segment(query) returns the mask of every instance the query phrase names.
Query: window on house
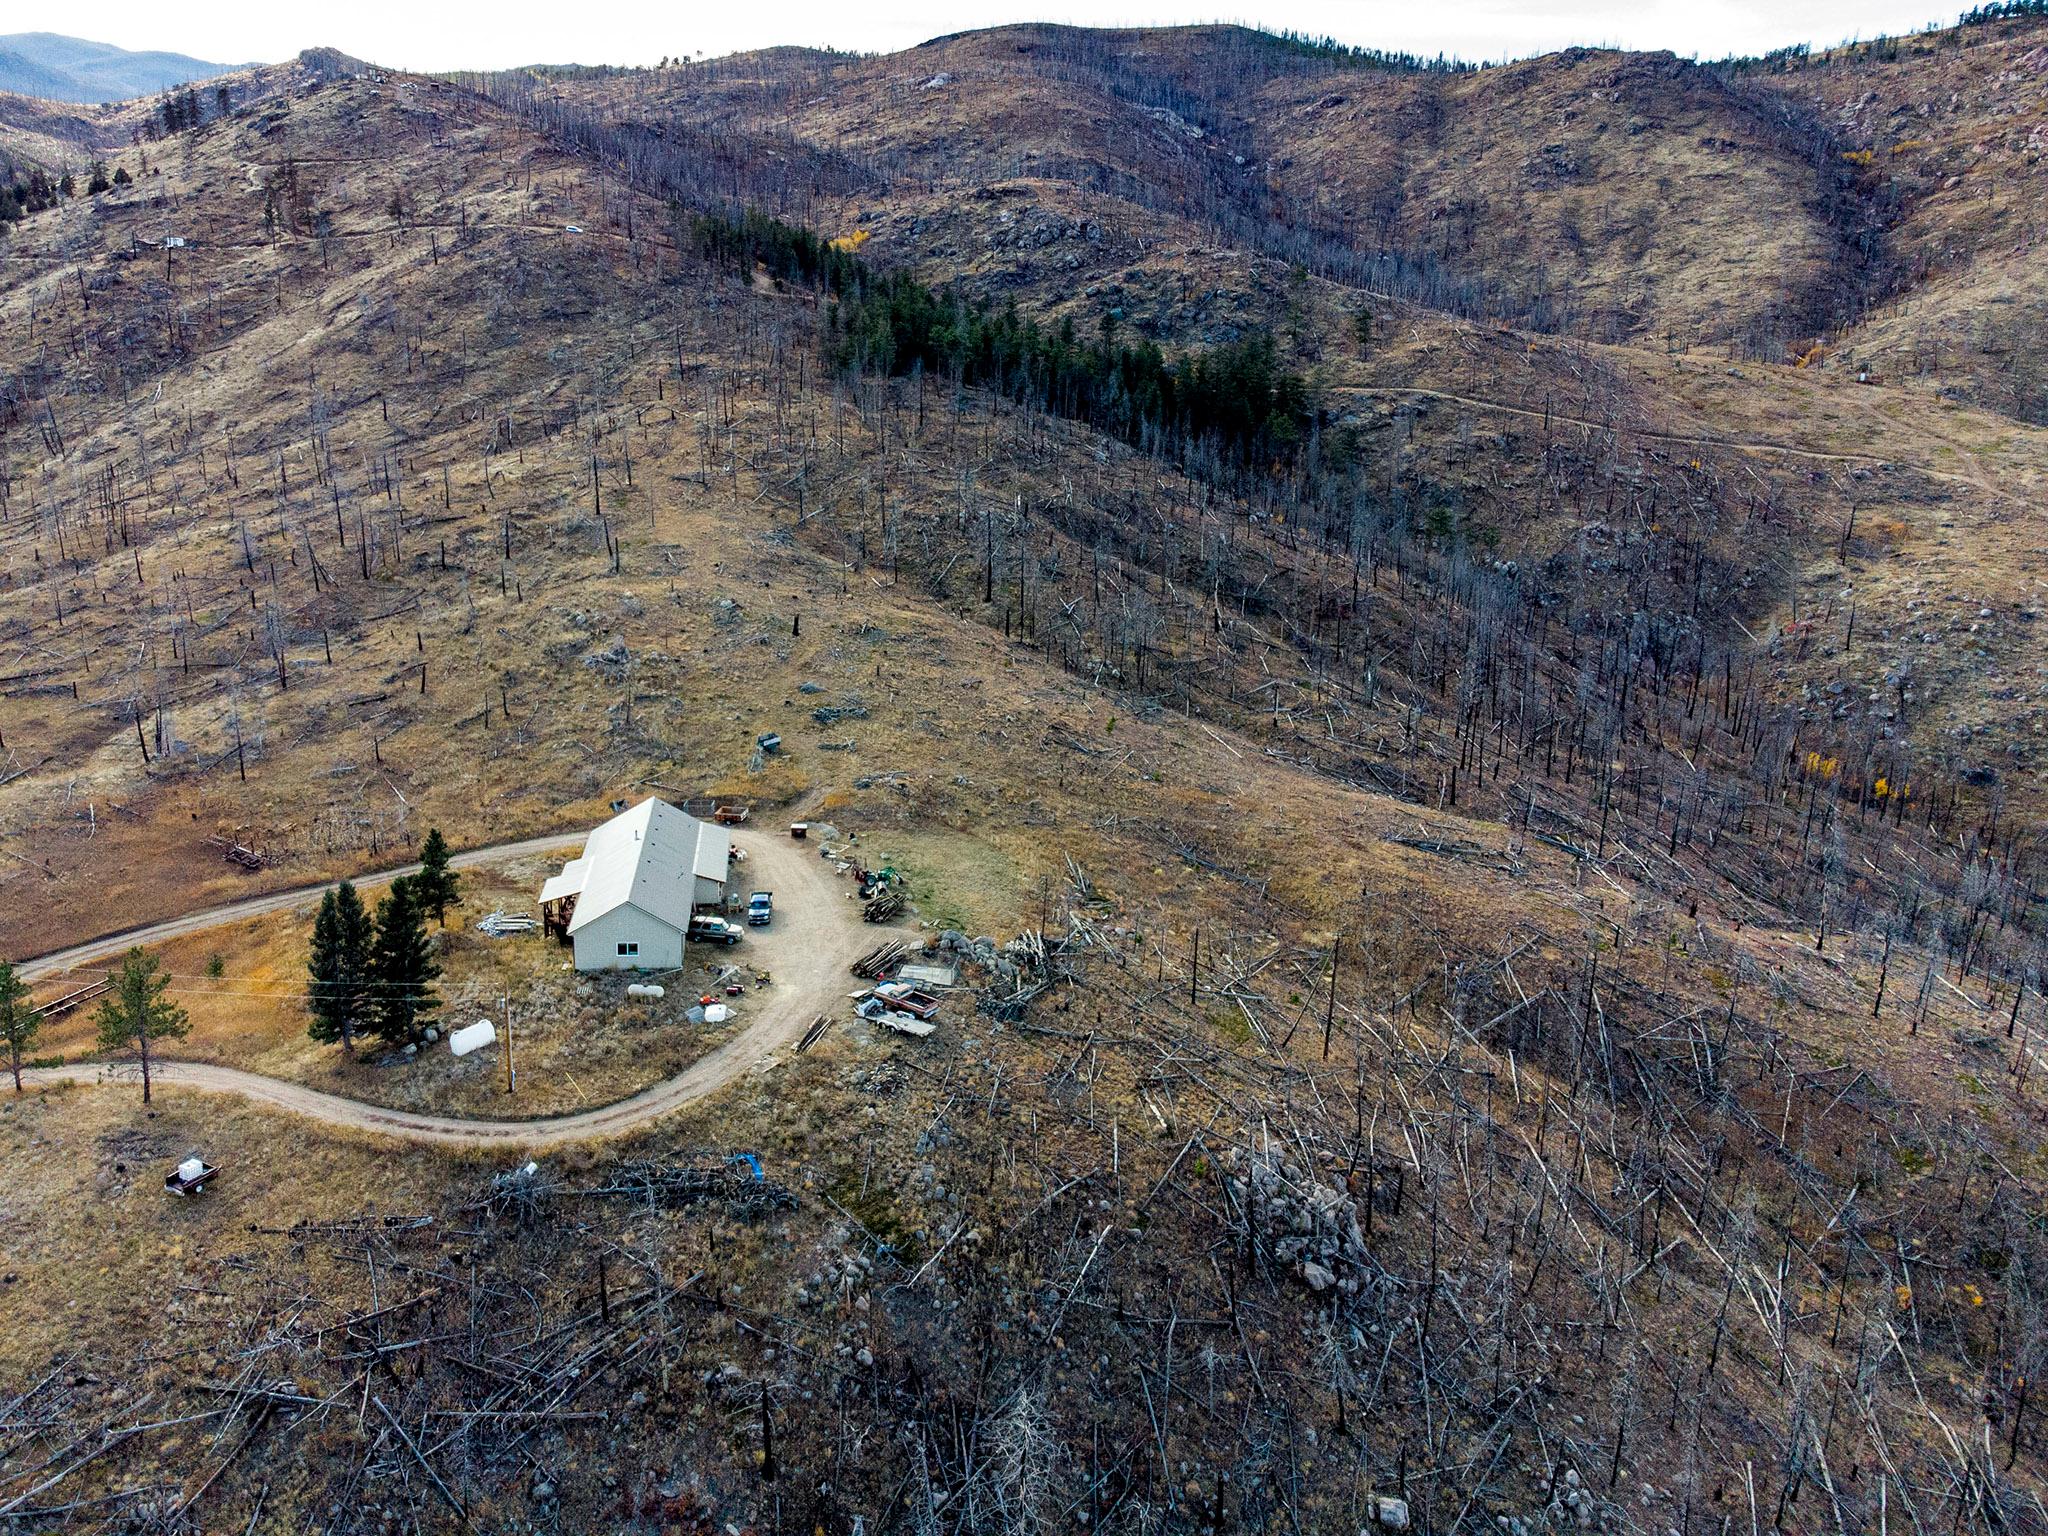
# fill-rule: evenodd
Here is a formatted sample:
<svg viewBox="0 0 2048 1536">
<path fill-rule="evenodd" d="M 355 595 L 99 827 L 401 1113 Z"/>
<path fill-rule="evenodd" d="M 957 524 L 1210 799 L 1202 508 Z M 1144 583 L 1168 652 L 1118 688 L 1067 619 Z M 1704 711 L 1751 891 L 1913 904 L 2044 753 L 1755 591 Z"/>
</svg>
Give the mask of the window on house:
<svg viewBox="0 0 2048 1536">
<path fill-rule="evenodd" d="M 624 958 L 637 957 L 639 953 L 639 946 L 637 942 L 619 942 L 616 947 L 618 957 Z"/>
</svg>

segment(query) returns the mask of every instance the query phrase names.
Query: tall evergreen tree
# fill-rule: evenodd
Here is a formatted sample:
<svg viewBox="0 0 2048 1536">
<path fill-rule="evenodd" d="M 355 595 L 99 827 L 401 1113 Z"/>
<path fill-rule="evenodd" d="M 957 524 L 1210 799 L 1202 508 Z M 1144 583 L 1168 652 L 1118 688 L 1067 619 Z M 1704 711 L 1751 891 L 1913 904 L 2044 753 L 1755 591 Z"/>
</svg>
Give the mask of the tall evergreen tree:
<svg viewBox="0 0 2048 1536">
<path fill-rule="evenodd" d="M 425 911 L 413 878 L 397 879 L 376 909 L 376 931 L 372 947 L 370 1017 L 372 1030 L 392 1043 L 405 1043 L 440 1005 L 431 984 L 441 974 L 425 924 Z"/>
<path fill-rule="evenodd" d="M 353 1055 L 355 1036 L 369 1024 L 371 1004 L 370 978 L 372 931 L 369 915 L 353 886 L 346 881 L 324 895 L 314 926 L 308 966 L 310 978 L 308 1004 L 312 1017 L 308 1035 L 324 1043 L 340 1042 L 347 1054 Z"/>
<path fill-rule="evenodd" d="M 422 869 L 413 882 L 422 909 L 430 913 L 445 927 L 447 907 L 460 904 L 459 877 L 451 868 L 449 847 L 438 828 L 430 828 L 422 847 L 421 857 Z"/>
<path fill-rule="evenodd" d="M 186 1011 L 166 997 L 170 979 L 157 955 L 133 946 L 124 956 L 119 971 L 109 976 L 110 988 L 95 1015 L 99 1044 L 107 1050 L 136 1049 L 142 1066 L 144 1104 L 151 1102 L 151 1040 L 183 1037 L 190 1029 Z"/>
<path fill-rule="evenodd" d="M 33 1010 L 29 1002 L 29 987 L 17 975 L 11 962 L 0 961 L 0 1040 L 8 1052 L 16 1093 L 22 1092 L 21 1072 L 23 1052 L 32 1043 L 40 1028 L 41 1016 Z"/>
</svg>

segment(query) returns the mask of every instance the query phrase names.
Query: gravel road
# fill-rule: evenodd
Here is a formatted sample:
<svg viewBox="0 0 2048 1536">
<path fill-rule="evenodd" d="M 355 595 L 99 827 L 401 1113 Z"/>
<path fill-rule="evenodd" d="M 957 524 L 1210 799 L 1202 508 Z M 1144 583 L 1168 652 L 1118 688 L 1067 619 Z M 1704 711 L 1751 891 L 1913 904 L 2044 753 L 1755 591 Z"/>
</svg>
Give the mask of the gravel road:
<svg viewBox="0 0 2048 1536">
<path fill-rule="evenodd" d="M 741 1033 L 673 1077 L 608 1106 L 544 1119 L 465 1119 L 384 1108 L 217 1064 L 165 1060 L 152 1064 L 153 1081 L 238 1095 L 331 1125 L 444 1144 L 534 1150 L 630 1133 L 716 1092 L 793 1045 L 820 1012 L 836 1011 L 854 985 L 847 969 L 852 961 L 889 931 L 864 925 L 849 882 L 842 881 L 812 846 L 754 833 L 735 840 L 748 854 L 744 883 L 775 891 L 776 918 L 770 930 L 753 929 L 735 955 L 772 974 L 772 987 L 748 999 L 754 1014 Z M 20 969 L 30 979 L 112 957 L 134 944 L 147 945 L 232 920 L 309 904 L 324 886 L 263 895 L 39 957 Z M 127 1092 L 133 1071 L 86 1064 L 26 1071 L 28 1083 L 122 1081 Z M 470 866 L 564 847 L 576 838 L 551 837 L 489 847 L 456 856 L 457 866 Z M 409 872 L 417 865 L 362 877 L 369 885 Z"/>
</svg>

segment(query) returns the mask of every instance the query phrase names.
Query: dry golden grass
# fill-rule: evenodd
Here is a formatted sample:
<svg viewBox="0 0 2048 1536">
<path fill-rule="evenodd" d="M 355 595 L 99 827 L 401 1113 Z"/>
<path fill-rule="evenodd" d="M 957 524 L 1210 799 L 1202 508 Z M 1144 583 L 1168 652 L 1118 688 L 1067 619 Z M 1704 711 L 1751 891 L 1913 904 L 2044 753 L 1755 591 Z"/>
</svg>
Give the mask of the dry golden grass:
<svg viewBox="0 0 2048 1536">
<path fill-rule="evenodd" d="M 693 960 L 683 976 L 668 978 L 669 997 L 644 1005 L 625 1001 L 625 976 L 578 977 L 567 949 L 536 934 L 495 941 L 474 930 L 475 919 L 497 907 L 535 914 L 535 891 L 553 864 L 530 859 L 508 866 L 463 871 L 464 903 L 436 933 L 441 966 L 439 1027 L 444 1031 L 486 1016 L 503 1027 L 507 999 L 513 1008 L 518 1086 L 507 1095 L 501 1049 L 460 1059 L 433 1043 L 407 1061 L 374 1037 L 363 1038 L 353 1061 L 336 1045 L 311 1041 L 303 998 L 312 907 L 224 923 L 156 946 L 174 982 L 170 996 L 189 1013 L 190 1034 L 161 1048 L 167 1056 L 229 1065 L 387 1107 L 491 1118 L 545 1116 L 611 1103 L 674 1074 L 744 1028 L 764 958 L 759 943 L 742 955 Z M 55 1020 L 37 1037 L 36 1056 L 77 1062 L 101 1059 L 89 1007 Z M 682 1015 L 700 991 L 709 991 L 732 959 L 743 960 L 732 982 L 746 989 L 723 1026 L 690 1025 Z M 38 996 L 53 997 L 106 973 L 103 964 L 48 978 L 38 985 Z M 381 890 L 364 888 L 364 900 L 373 905 Z"/>
<path fill-rule="evenodd" d="M 264 882 L 345 873 L 437 822 L 461 843 L 586 822 L 639 777 L 790 799 L 893 763 L 876 744 L 910 718 L 883 708 L 851 757 L 792 756 L 755 775 L 746 766 L 754 732 L 805 720 L 799 681 L 865 693 L 877 648 L 844 637 L 929 612 L 864 586 L 841 596 L 830 562 L 791 560 L 754 449 L 736 483 L 722 477 L 733 446 L 699 436 L 705 380 L 734 364 L 722 340 L 689 321 L 695 363 L 680 386 L 665 374 L 666 318 L 598 336 L 573 329 L 668 255 L 631 251 L 575 167 L 453 94 L 353 85 L 295 99 L 281 139 L 239 123 L 206 131 L 173 166 L 179 219 L 194 233 L 178 291 L 227 296 L 190 320 L 226 356 L 295 355 L 327 383 L 326 434 L 342 451 L 336 485 L 323 487 L 302 435 L 305 400 L 269 370 L 177 366 L 178 400 L 195 425 L 181 441 L 159 404 L 151 419 L 187 503 L 219 509 L 209 522 L 167 512 L 168 484 L 138 498 L 146 540 L 175 537 L 176 556 L 143 557 L 144 584 L 159 595 L 145 675 L 95 676 L 93 653 L 140 640 L 120 608 L 94 608 L 94 593 L 132 590 L 134 558 L 118 544 L 75 572 L 21 589 L 23 618 L 68 607 L 63 629 L 35 617 L 41 668 L 81 681 L 86 703 L 20 692 L 5 705 L 7 745 L 30 772 L 0 791 L 15 834 L 3 888 L 21 893 L 6 916 L 8 947 L 27 952 L 103 927 L 215 900 Z M 1840 459 L 1754 454 L 1750 467 L 1810 487 L 1812 524 L 1801 546 L 1748 551 L 1766 580 L 1748 620 L 1758 630 L 1788 608 L 1869 459 L 1924 465 L 1982 521 L 2000 515 L 1970 483 L 1985 458 L 2024 465 L 2027 446 L 1933 435 L 1917 399 L 1761 368 L 1519 339 L 1382 304 L 1375 353 L 1359 360 L 1344 340 L 1349 300 L 1327 284 L 1293 285 L 1275 264 L 1229 258 L 1262 293 L 1248 317 L 1301 305 L 1331 391 L 1435 389 L 1483 404 L 1440 403 L 1414 430 L 1416 463 L 1485 485 L 1494 452 L 1530 474 L 1539 423 L 1493 411 L 1487 402 L 1629 420 L 1638 454 L 1708 453 L 1684 437 L 1781 444 Z M 259 180 L 288 152 L 339 134 L 387 137 L 396 158 L 307 170 L 336 230 L 328 241 L 261 241 Z M 564 329 L 559 353 L 576 400 L 622 402 L 604 419 L 604 507 L 626 551 L 620 575 L 607 571 L 578 433 L 538 436 L 538 413 L 562 407 L 557 369 L 521 337 Z M 201 660 L 241 657 L 256 753 L 249 784 L 228 777 L 232 699 L 186 678 L 168 630 L 193 594 L 203 597 Z M 272 561 L 279 572 L 292 690 L 263 689 L 261 625 L 235 616 Z M 471 425 L 437 402 L 487 373 L 494 403 L 520 425 L 484 485 Z M 32 220 L 25 247 L 55 252 L 90 216 L 113 243 L 161 224 L 158 210 L 112 204 Z M 140 766 L 128 709 L 167 696 L 172 730 L 212 767 Z M 78 451 L 87 462 L 124 465 L 133 412 L 80 405 Z M 34 295 L 47 324 L 82 324 L 58 267 L 28 265 L 8 293 L 10 313 Z M 336 489 L 379 539 L 379 574 L 361 585 L 327 518 Z M 577 664 L 616 634 L 643 658 L 629 727 L 623 690 Z M 278 851 L 287 863 L 257 879 L 218 862 L 199 839 L 211 830 Z M 415 528 L 395 536 L 378 466 L 398 423 L 409 433 L 398 476 Z M 1981 695 L 1958 667 L 1954 705 L 1939 699 L 1909 724 L 1932 738 L 1978 711 Z M 1559 502 L 1506 528 L 1517 546 L 1542 548 L 1582 512 Z M 454 320 L 474 270 L 501 296 L 474 328 Z M 258 438 L 285 442 L 286 517 L 278 515 Z M 236 518 L 264 530 L 259 573 L 237 564 Z M 27 580 L 45 543 L 18 529 L 8 557 Z M 509 590 L 497 592 L 500 516 L 515 527 Z M 459 262 L 432 254 L 461 224 L 477 232 Z M 1954 542 L 1959 566 L 1999 551 L 1989 535 Z M 405 157 L 432 144 L 442 169 L 401 177 Z M 413 204 L 398 232 L 382 206 L 402 183 Z M 221 443 L 238 443 L 240 488 L 222 481 Z M 943 505 L 947 475 L 931 465 L 917 494 Z M 1926 511 L 1907 505 L 1881 514 L 1911 529 L 1927 526 Z M 334 584 L 315 595 L 305 532 Z M 1588 396 L 1581 384 L 1589 356 L 1613 391 Z M 742 392 L 741 420 L 758 428 L 767 406 Z M 428 695 L 416 693 L 419 645 L 427 646 Z M 2033 641 L 2017 634 L 2011 666 L 2027 665 Z M 1791 670 L 1786 686 L 1829 673 Z M 512 701 L 511 729 L 491 696 Z"/>
<path fill-rule="evenodd" d="M 2048 35 L 2037 17 L 1836 48 L 1768 80 L 1776 90 L 1818 111 L 1856 155 L 1869 157 L 1864 189 L 1888 204 L 1884 257 L 1902 275 L 1893 300 L 1849 331 L 1828 366 L 1851 376 L 1865 368 L 1888 381 L 1911 382 L 2033 421 L 2048 419 L 2048 399 L 2039 360 L 2045 325 L 2033 229 L 2048 193 L 2035 127 L 2044 92 L 2041 49 Z"/>
<path fill-rule="evenodd" d="M 877 255 L 924 263 L 935 276 L 982 273 L 997 295 L 1020 288 L 1064 296 L 1123 278 L 1142 316 L 1160 299 L 1121 267 L 1169 275 L 1182 300 L 1170 336 L 1208 341 L 1248 318 L 1235 271 L 1243 256 L 1208 225 L 1213 211 L 1328 233 L 1368 254 L 1389 249 L 1440 262 L 1449 286 L 1483 279 L 1524 301 L 1541 292 L 1570 330 L 1604 339 L 1722 339 L 1788 293 L 1798 308 L 1821 296 L 1839 258 L 1840 236 L 1812 206 L 1812 172 L 1797 147 L 1705 70 L 1669 57 L 1581 49 L 1459 76 L 1330 66 L 1237 27 L 1088 32 L 1028 25 L 962 33 L 887 57 L 833 59 L 784 50 L 675 71 L 550 80 L 550 89 L 638 114 L 654 103 L 676 119 L 817 154 L 825 187 L 836 155 L 868 155 L 889 167 L 847 193 L 837 233 L 870 232 Z"/>
<path fill-rule="evenodd" d="M 0 1148 L 16 1174 L 0 1199 L 5 1299 L 11 1325 L 0 1331 L 0 1376 L 26 1383 L 51 1364 L 52 1352 L 78 1352 L 105 1371 L 126 1367 L 173 1342 L 181 1322 L 206 1323 L 212 1268 L 249 1241 L 248 1228 L 414 1210 L 437 1196 L 466 1166 L 447 1154 L 315 1131 L 289 1118 L 210 1096 L 164 1087 L 147 1115 L 139 1111 L 139 1090 L 66 1089 L 0 1095 Z M 161 1180 L 182 1158 L 197 1153 L 224 1170 L 203 1199 L 177 1199 L 166 1195 Z"/>
<path fill-rule="evenodd" d="M 630 1151 L 756 1148 L 804 1200 L 788 1220 L 668 1222 L 664 1265 L 708 1274 L 750 1328 L 698 1332 L 661 1429 L 708 1411 L 701 1375 L 733 1355 L 767 1381 L 764 1318 L 795 1316 L 776 1373 L 898 1327 L 963 1404 L 974 1359 L 1029 1370 L 1154 1446 L 1126 1397 L 1084 1377 L 1147 1326 L 1139 1298 L 1175 1296 L 1189 1327 L 1238 1307 L 1209 1155 L 1258 1137 L 1322 1137 L 1321 1172 L 1355 1171 L 1367 1113 L 1415 1093 L 1432 1193 L 1379 1241 L 1387 1290 L 1491 1309 L 1489 1283 L 1513 1293 L 1514 1374 L 1542 1373 L 1542 1412 L 1588 1456 L 1622 1422 L 1665 1482 L 1660 1405 L 1617 1401 L 1624 1359 L 1677 1401 L 1697 1377 L 1724 1242 L 1751 1244 L 1706 1453 L 1769 1471 L 1789 1396 L 1749 1286 L 1800 1244 L 1787 1307 L 1817 1320 L 1845 1256 L 1839 1191 L 1957 1259 L 1894 1306 L 1874 1225 L 1853 1283 L 1855 1323 L 1929 1318 L 1916 1381 L 1953 1422 L 1971 1424 L 2009 1351 L 1961 1282 L 2005 1305 L 1967 1195 L 2042 1179 L 2037 1082 L 2013 1084 L 1997 994 L 1973 975 L 1910 1032 L 1924 951 L 1901 947 L 1875 1024 L 1873 944 L 1813 938 L 1705 885 L 1698 913 L 1490 821 L 1361 792 L 1297 762 L 1323 728 L 1316 687 L 1211 723 L 1055 665 L 1052 635 L 1007 642 L 972 567 L 937 573 L 978 507 L 1097 500 L 1175 531 L 1195 487 L 1087 433 L 942 400 L 927 427 L 790 372 L 812 340 L 800 301 L 686 265 L 597 179 L 485 108 L 409 81 L 301 95 L 274 136 L 236 124 L 155 151 L 167 207 L 69 208 L 22 231 L 41 257 L 0 280 L 0 328 L 83 338 L 55 407 L 69 446 L 60 462 L 26 424 L 0 450 L 40 511 L 0 525 L 0 628 L 20 658 L 0 719 L 17 778 L 0 785 L 0 940 L 17 953 L 257 888 L 393 862 L 433 822 L 461 845 L 586 824 L 646 782 L 758 796 L 764 819 L 822 814 L 905 871 L 924 918 L 1004 937 L 1066 907 L 1070 857 L 1090 878 L 1119 951 L 1015 1029 L 975 1015 L 962 994 L 926 1043 L 843 1022 L 809 1052 L 661 1125 Z M 1162 330 L 1288 319 L 1387 472 L 1461 493 L 1505 556 L 1545 560 L 1598 522 L 1647 547 L 1695 536 L 1756 582 L 1734 606 L 1784 697 L 1879 664 L 1914 586 L 2019 605 L 2032 570 L 2038 439 L 1995 416 L 1845 383 L 1824 359 L 1803 370 L 1509 333 L 1386 302 L 1366 355 L 1347 339 L 1353 296 L 1251 257 L 1112 252 L 1101 268 L 1130 293 L 1217 267 L 1222 297 L 1164 289 Z M 32 1373 L 65 1336 L 147 1359 L 258 1224 L 462 1199 L 484 1167 L 334 1137 L 168 1089 L 153 1119 L 121 1084 L 6 1107 L 0 1146 L 26 1174 L 0 1203 L 17 1307 L 0 1373 Z M 346 1068 L 293 1009 L 304 915 L 226 927 L 165 948 L 196 1021 L 186 1051 L 388 1102 L 502 1113 L 491 1063 Z M 524 1113 L 616 1097 L 701 1044 L 595 999 L 540 1014 L 521 1044 Z M 1319 1306 L 1266 1275 L 1240 1341 L 1321 1426 Z M 1628 1211 L 1667 1154 L 1716 1168 L 1707 1229 L 1643 1271 Z M 1689 314 L 1756 272 L 1699 272 L 1659 245 L 1636 296 L 1602 247 L 1572 277 L 1598 307 Z M 1994 699 L 1968 648 L 2038 667 L 2035 633 L 2002 621 L 1922 656 L 1928 734 Z M 450 931 L 451 1016 L 492 995 L 554 993 L 561 951 Z M 870 1308 L 799 1314 L 798 1289 L 869 1227 L 902 1261 Z M 299 155 L 331 233 L 262 239 L 259 184 Z M 858 75 L 942 144 L 970 103 L 921 90 L 922 57 Z M 1590 83 L 1642 91 L 1602 54 L 1503 79 L 1535 115 Z M 1205 1456 L 1251 1401 L 1225 1349 L 1225 1418 L 1180 1390 L 1174 1455 Z M 1464 986 L 1510 945 L 1549 1022 L 1521 1041 L 1490 1017 L 1514 989 Z M 1634 1100 L 1582 1065 L 1595 1003 L 1662 1094 Z M 179 219 L 199 235 L 169 276 L 94 249 L 91 219 L 111 245 Z M 1097 1220 L 1114 1225 L 1103 1292 L 1038 1340 Z M 1570 1271 L 1518 1246 L 1552 1179 L 1574 1202 Z M 1125 105 L 1090 98 L 1047 120 L 1045 143 L 1119 145 Z M 1222 668 L 1289 654 L 1279 621 L 1234 626 L 1230 644 L 1164 635 Z M 165 1200 L 161 1166 L 196 1148 L 230 1169 L 207 1203 Z M 977 251 L 977 279 L 1051 296 L 1074 269 L 1020 261 Z M 1744 1024 L 1706 1084 L 1685 1028 L 1736 1001 Z M 536 887 L 540 860 L 473 878 L 465 920 Z M 1850 1372 L 1854 1343 L 1791 1327 L 1795 1372 Z M 207 830 L 259 844 L 282 862 L 254 878 L 216 860 Z M 134 703 L 194 750 L 140 764 Z M 1828 592 L 1860 603 L 1858 648 L 1830 656 Z M 1338 1049 L 1324 1059 L 1318 1010 L 1340 937 Z M 548 1282 L 564 1309 L 589 1309 L 581 1251 Z M 76 306 L 66 249 L 121 280 Z M 1218 980 L 1261 964 L 1256 1027 Z M 937 49 L 1001 75 L 1001 50 L 985 40 Z M 1033 200 L 1082 211 L 1051 179 L 1014 177 Z M 1795 598 L 1818 633 L 1771 650 Z M 585 665 L 617 637 L 634 657 L 625 677 Z M 1046 536 L 1035 557 L 1081 568 L 1083 544 Z M 1181 1006 L 1197 931 L 1209 991 Z M 266 640 L 274 605 L 290 688 L 277 687 Z M 892 208 L 867 248 L 910 252 Z M 1760 264 L 1807 260 L 1794 226 Z M 1830 518 L 1853 505 L 1859 528 L 1838 554 Z M 246 783 L 229 755 L 237 720 L 252 743 Z M 77 1049 L 85 1022 L 68 1019 L 42 1049 Z M 754 736 L 770 728 L 785 751 L 754 769 Z M 1260 534 L 1273 565 L 1316 555 Z M 1147 597 L 1145 560 L 1111 576 Z M 1595 501 L 1622 480 L 1661 497 Z M 1894 1390 L 1885 1420 L 1924 1428 Z M 113 507 L 83 488 L 113 468 Z M 1741 181 L 1707 200 L 1770 199 Z M 1402 1421 L 1384 1394 L 1369 1434 Z M 118 319 L 144 340 L 93 340 Z"/>
</svg>

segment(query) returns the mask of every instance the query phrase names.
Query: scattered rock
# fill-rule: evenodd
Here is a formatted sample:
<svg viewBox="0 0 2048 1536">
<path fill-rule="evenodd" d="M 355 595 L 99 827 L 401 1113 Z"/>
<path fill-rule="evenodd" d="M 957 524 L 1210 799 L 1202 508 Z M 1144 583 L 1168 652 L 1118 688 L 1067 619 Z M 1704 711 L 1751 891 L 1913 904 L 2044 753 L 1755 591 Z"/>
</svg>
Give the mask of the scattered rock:
<svg viewBox="0 0 2048 1536">
<path fill-rule="evenodd" d="M 604 649 L 590 653 L 583 658 L 583 664 L 612 683 L 623 682 L 630 673 L 632 656 L 621 637 L 615 636 Z"/>
<path fill-rule="evenodd" d="M 1342 1189 L 1324 1184 L 1272 1152 L 1244 1155 L 1233 1148 L 1227 1159 L 1233 1170 L 1232 1185 L 1255 1227 L 1277 1259 L 1298 1266 L 1296 1273 L 1315 1292 L 1334 1287 L 1346 1295 L 1357 1292 L 1367 1254 L 1354 1203 Z"/>
</svg>

